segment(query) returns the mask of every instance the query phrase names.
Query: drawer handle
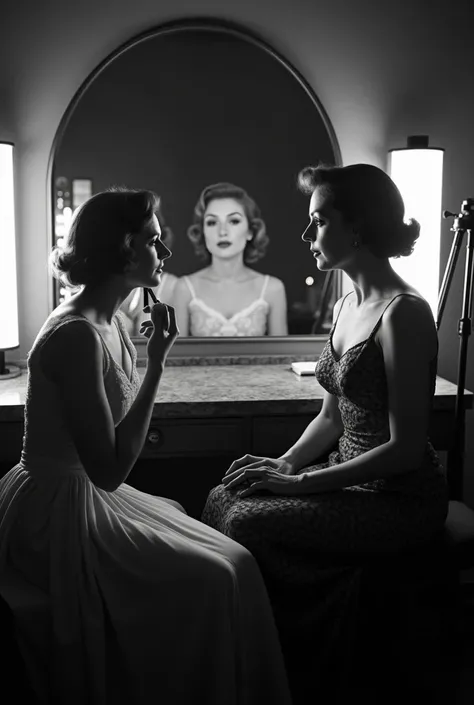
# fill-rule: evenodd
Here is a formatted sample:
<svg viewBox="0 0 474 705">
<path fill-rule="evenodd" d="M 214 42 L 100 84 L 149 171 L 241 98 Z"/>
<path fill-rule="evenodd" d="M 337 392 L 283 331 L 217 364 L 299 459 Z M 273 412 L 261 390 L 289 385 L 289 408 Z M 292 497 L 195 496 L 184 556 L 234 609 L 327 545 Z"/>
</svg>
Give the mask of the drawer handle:
<svg viewBox="0 0 474 705">
<path fill-rule="evenodd" d="M 150 444 L 155 445 L 159 444 L 162 440 L 162 434 L 157 430 L 156 429 L 149 431 L 149 432 L 147 436 L 147 442 Z"/>
</svg>

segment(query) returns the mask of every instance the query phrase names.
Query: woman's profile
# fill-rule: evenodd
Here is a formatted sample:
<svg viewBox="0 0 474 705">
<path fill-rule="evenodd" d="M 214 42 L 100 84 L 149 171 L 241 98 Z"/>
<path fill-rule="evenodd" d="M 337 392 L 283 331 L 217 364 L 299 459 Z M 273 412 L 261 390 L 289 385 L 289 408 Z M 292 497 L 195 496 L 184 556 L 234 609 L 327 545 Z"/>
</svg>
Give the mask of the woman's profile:
<svg viewBox="0 0 474 705">
<path fill-rule="evenodd" d="M 192 274 L 180 278 L 176 285 L 174 301 L 181 335 L 206 337 L 215 336 L 287 336 L 287 304 L 284 283 L 278 278 L 260 273 L 248 265 L 256 262 L 264 256 L 269 240 L 258 206 L 245 190 L 230 183 L 223 182 L 208 186 L 202 192 L 194 209 L 194 222 L 188 230 L 188 236 L 192 243 L 196 254 L 206 262 L 206 266 Z"/>
</svg>

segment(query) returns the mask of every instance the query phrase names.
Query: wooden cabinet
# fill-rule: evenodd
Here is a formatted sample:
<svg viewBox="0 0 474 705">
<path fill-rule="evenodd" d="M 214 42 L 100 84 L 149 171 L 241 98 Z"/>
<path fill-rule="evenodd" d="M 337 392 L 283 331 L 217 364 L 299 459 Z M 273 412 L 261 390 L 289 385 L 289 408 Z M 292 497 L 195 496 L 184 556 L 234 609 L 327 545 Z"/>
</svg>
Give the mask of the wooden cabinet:
<svg viewBox="0 0 474 705">
<path fill-rule="evenodd" d="M 219 456 L 240 453 L 243 448 L 249 448 L 251 441 L 251 426 L 248 420 L 241 418 L 203 419 L 196 418 L 192 419 L 178 419 L 168 420 L 152 419 L 144 446 L 140 458 L 145 459 L 171 457 L 188 457 Z"/>
<path fill-rule="evenodd" d="M 247 453 L 275 457 L 287 450 L 298 438 L 316 414 L 303 412 L 292 414 L 250 413 L 205 417 L 186 417 L 164 418 L 154 414 L 142 452 L 127 480 L 128 483 L 145 492 L 174 499 L 180 502 L 191 516 L 200 517 L 209 490 L 221 481 L 223 475 L 233 460 Z M 20 460 L 24 422 L 18 419 L 0 421 L 0 475 L 4 474 Z M 436 449 L 446 451 L 452 446 L 454 415 L 451 408 L 441 406 L 433 414 L 430 431 L 430 437 Z"/>
<path fill-rule="evenodd" d="M 146 442 L 139 458 L 126 482 L 145 492 L 172 498 L 180 502 L 191 516 L 200 518 L 209 490 L 219 483 L 232 461 L 247 453 L 277 456 L 293 444 L 313 417 L 312 415 L 296 415 L 207 419 L 152 419 Z"/>
<path fill-rule="evenodd" d="M 251 453 L 258 455 L 269 455 L 275 457 L 280 455 L 293 445 L 307 426 L 313 419 L 314 415 L 296 415 L 292 416 L 272 416 L 254 417 L 252 421 L 252 436 Z"/>
</svg>

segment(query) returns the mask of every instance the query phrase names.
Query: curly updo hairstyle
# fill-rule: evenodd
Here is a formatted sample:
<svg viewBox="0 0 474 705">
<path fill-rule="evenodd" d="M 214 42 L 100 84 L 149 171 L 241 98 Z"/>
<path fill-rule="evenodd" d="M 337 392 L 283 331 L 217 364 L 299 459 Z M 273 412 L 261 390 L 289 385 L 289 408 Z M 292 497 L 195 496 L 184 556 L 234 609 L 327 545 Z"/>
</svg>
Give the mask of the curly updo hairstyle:
<svg viewBox="0 0 474 705">
<path fill-rule="evenodd" d="M 141 231 L 151 220 L 154 214 L 159 215 L 159 198 L 154 192 L 143 190 L 134 190 L 121 187 L 115 187 L 94 195 L 78 208 L 73 217 L 65 244 L 54 248 L 50 256 L 50 266 L 54 276 L 68 286 L 94 285 L 115 274 L 121 274 L 134 255 L 132 244 L 134 236 Z M 172 234 L 169 230 L 163 234 L 169 239 Z"/>
<path fill-rule="evenodd" d="M 391 178 L 382 170 L 372 165 L 364 164 L 355 164 L 344 167 L 337 167 L 322 165 L 305 167 L 298 175 L 298 186 L 303 193 L 310 196 L 317 187 L 332 200 L 332 206 L 340 212 L 347 223 L 353 226 L 362 242 L 376 257 L 387 258 L 407 256 L 412 253 L 420 231 L 420 224 L 414 219 L 404 221 L 405 207 L 399 190 Z"/>
<path fill-rule="evenodd" d="M 194 221 L 187 231 L 187 235 L 193 245 L 195 253 L 198 257 L 206 262 L 210 262 L 211 256 L 205 244 L 204 231 L 204 214 L 209 203 L 213 200 L 230 198 L 241 204 L 244 210 L 249 226 L 249 230 L 253 238 L 247 242 L 244 252 L 244 262 L 248 264 L 256 262 L 265 255 L 269 242 L 265 224 L 261 216 L 260 210 L 256 203 L 243 188 L 227 182 L 220 182 L 206 187 L 201 193 L 194 209 Z"/>
</svg>

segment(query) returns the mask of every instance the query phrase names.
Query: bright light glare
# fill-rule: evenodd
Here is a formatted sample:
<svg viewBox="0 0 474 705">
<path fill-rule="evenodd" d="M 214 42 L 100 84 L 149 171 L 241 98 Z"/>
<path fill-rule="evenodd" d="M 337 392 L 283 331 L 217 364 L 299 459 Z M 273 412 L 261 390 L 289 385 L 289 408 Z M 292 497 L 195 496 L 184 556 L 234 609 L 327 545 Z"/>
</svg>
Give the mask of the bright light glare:
<svg viewBox="0 0 474 705">
<path fill-rule="evenodd" d="M 0 349 L 4 350 L 18 347 L 19 343 L 18 318 L 15 232 L 14 203 L 13 150 L 13 145 L 0 142 Z"/>
<path fill-rule="evenodd" d="M 436 321 L 437 313 L 439 286 L 440 249 L 442 196 L 443 150 L 430 148 L 391 150 L 390 176 L 399 188 L 405 204 L 405 218 L 415 217 L 420 223 L 420 235 L 410 256 L 391 259 L 392 267 L 425 298 L 430 305 Z"/>
</svg>

